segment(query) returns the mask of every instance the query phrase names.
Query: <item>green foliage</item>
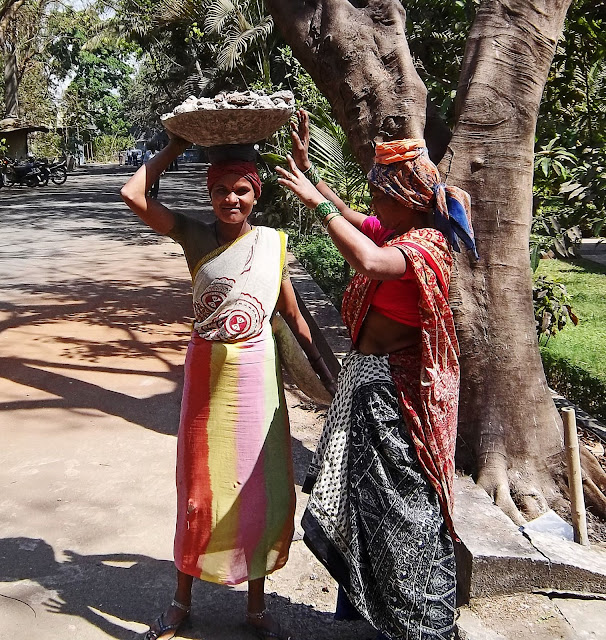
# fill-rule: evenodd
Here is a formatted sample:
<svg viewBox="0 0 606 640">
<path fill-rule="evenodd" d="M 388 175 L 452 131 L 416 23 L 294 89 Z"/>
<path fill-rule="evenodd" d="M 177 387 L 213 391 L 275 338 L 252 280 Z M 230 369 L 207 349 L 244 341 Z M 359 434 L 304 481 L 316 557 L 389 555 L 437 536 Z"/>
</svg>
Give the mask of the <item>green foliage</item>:
<svg viewBox="0 0 606 640">
<path fill-rule="evenodd" d="M 576 326 L 579 318 L 572 312 L 571 299 L 564 284 L 552 281 L 542 275 L 535 278 L 533 289 L 533 301 L 536 325 L 539 341 L 546 345 L 550 338 L 563 330 L 570 320 Z"/>
<path fill-rule="evenodd" d="M 563 37 L 558 44 L 541 108 L 537 129 L 537 151 L 535 163 L 535 195 L 538 202 L 535 214 L 557 218 L 560 228 L 567 229 L 577 226 L 585 236 L 602 234 L 606 217 L 606 162 L 604 156 L 604 147 L 606 143 L 606 68 L 604 61 L 606 54 L 606 7 L 603 0 L 580 0 L 572 4 L 567 16 Z"/>
<path fill-rule="evenodd" d="M 591 235 L 598 236 L 602 234 L 606 220 L 606 164 L 605 149 L 587 147 L 580 150 L 577 162 L 569 174 L 569 179 L 560 185 L 560 193 L 564 196 L 566 204 L 571 208 L 578 225 Z"/>
<path fill-rule="evenodd" d="M 129 127 L 125 119 L 124 106 L 124 98 L 127 93 L 133 68 L 124 60 L 125 54 L 117 49 L 104 48 L 93 51 L 81 49 L 73 67 L 74 77 L 65 91 L 61 101 L 63 124 L 99 132 L 103 134 L 125 135 Z"/>
<path fill-rule="evenodd" d="M 453 2 L 444 2 L 440 0 L 401 0 L 407 12 L 407 36 L 412 55 L 415 59 L 418 71 L 428 89 L 428 95 L 450 125 L 454 123 L 454 102 L 468 33 L 479 5 L 479 0 L 457 0 Z"/>
<path fill-rule="evenodd" d="M 185 43 L 196 63 L 197 75 L 189 79 L 208 96 L 222 89 L 243 89 L 259 81 L 267 88 L 272 86 L 272 58 L 276 50 L 276 42 L 273 31 L 273 21 L 260 0 L 163 0 L 156 11 L 155 20 L 169 29 L 182 28 L 186 33 Z"/>
<path fill-rule="evenodd" d="M 576 364 L 572 360 L 550 350 L 546 348 L 541 348 L 541 355 L 546 376 L 550 387 L 580 407 L 589 414 L 602 421 L 606 421 L 606 381 L 597 377 L 591 372 Z"/>
<path fill-rule="evenodd" d="M 52 132 L 47 133 L 39 132 L 34 134 L 30 138 L 30 149 L 34 156 L 52 159 L 60 157 L 63 151 L 63 139 L 59 134 Z"/>
<path fill-rule="evenodd" d="M 132 148 L 136 142 L 132 135 L 110 135 L 106 134 L 93 138 L 93 150 L 94 160 L 101 163 L 117 161 L 117 155 L 119 151 Z"/>
<path fill-rule="evenodd" d="M 564 284 L 571 298 L 571 303 L 580 320 L 576 326 L 570 326 L 549 340 L 548 344 L 541 349 L 549 384 L 597 418 L 596 403 L 602 402 L 601 417 L 606 418 L 604 411 L 606 376 L 605 364 L 606 360 L 606 268 L 583 260 L 578 261 L 542 260 L 537 273 Z"/>
<path fill-rule="evenodd" d="M 1 158 L 5 157 L 8 147 L 5 138 L 0 138 L 0 158 Z"/>
<path fill-rule="evenodd" d="M 337 249 L 329 236 L 324 233 L 313 234 L 304 236 L 293 234 L 289 236 L 289 245 L 294 254 L 301 263 L 330 299 L 336 307 L 340 309 L 343 294 L 350 276 L 349 267 Z"/>
<path fill-rule="evenodd" d="M 346 135 L 343 130 L 326 111 L 318 107 L 315 113 L 311 113 L 310 134 L 310 157 L 319 169 L 321 175 L 336 193 L 353 208 L 360 208 L 368 205 L 369 195 L 366 176 L 357 162 L 352 152 Z"/>
</svg>

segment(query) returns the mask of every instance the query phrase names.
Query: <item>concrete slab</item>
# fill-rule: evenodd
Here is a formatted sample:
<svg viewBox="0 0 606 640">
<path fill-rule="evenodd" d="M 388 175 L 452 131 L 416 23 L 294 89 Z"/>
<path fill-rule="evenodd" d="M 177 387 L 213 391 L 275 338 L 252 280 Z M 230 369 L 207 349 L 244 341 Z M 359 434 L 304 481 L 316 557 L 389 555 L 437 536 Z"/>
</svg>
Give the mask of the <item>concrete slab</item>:
<svg viewBox="0 0 606 640">
<path fill-rule="evenodd" d="M 462 541 L 456 546 L 458 567 L 457 572 L 460 602 L 467 602 L 472 598 L 533 591 L 539 589 L 552 589 L 583 593 L 606 593 L 606 550 L 599 547 L 585 547 L 549 534 L 525 529 L 523 533 L 492 501 L 487 494 L 468 477 L 458 477 L 455 482 L 455 527 Z"/>
<path fill-rule="evenodd" d="M 585 547 L 570 541 L 559 538 L 550 534 L 525 530 L 525 534 L 533 545 L 549 562 L 549 585 L 544 585 L 555 589 L 582 592 L 606 593 L 606 549 L 598 547 Z"/>
<path fill-rule="evenodd" d="M 576 640 L 604 640 L 606 637 L 606 602 L 598 600 L 588 600 L 576 598 L 572 599 L 568 598 L 555 598 L 553 602 L 570 625 L 574 628 Z"/>
<path fill-rule="evenodd" d="M 459 595 L 461 602 L 468 602 L 470 598 L 529 591 L 544 585 L 549 575 L 549 562 L 522 534 L 519 529 L 493 502 L 483 489 L 477 486 L 470 477 L 458 477 L 455 481 L 455 500 L 454 523 L 462 543 L 456 545 Z"/>
<path fill-rule="evenodd" d="M 585 238 L 581 240 L 579 247 L 579 252 L 581 257 L 601 265 L 606 266 L 606 238 Z"/>
</svg>

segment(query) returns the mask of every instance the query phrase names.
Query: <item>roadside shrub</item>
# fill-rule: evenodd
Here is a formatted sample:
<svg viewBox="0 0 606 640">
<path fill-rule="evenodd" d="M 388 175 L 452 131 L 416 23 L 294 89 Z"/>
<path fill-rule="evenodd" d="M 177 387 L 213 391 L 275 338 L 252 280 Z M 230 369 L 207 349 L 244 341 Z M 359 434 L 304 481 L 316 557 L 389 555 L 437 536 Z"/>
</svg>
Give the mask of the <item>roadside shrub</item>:
<svg viewBox="0 0 606 640">
<path fill-rule="evenodd" d="M 50 159 L 62 157 L 63 151 L 63 140 L 60 134 L 52 132 L 37 132 L 31 136 L 31 150 L 34 156 L 38 158 L 42 157 Z"/>
<path fill-rule="evenodd" d="M 555 354 L 545 348 L 541 348 L 541 355 L 546 376 L 549 386 L 580 407 L 585 411 L 599 420 L 606 422 L 606 383 L 581 367 L 576 365 L 567 358 Z"/>
<path fill-rule="evenodd" d="M 350 277 L 350 268 L 334 245 L 330 237 L 322 233 L 313 233 L 305 236 L 294 234 L 289 237 L 289 245 L 293 253 L 336 307 L 340 310 L 343 294 Z"/>
<path fill-rule="evenodd" d="M 117 162 L 117 155 L 119 151 L 132 148 L 135 142 L 134 137 L 130 135 L 120 136 L 122 135 L 109 135 L 105 134 L 96 137 L 93 141 L 93 149 L 94 161 L 103 163 L 108 162 Z"/>
<path fill-rule="evenodd" d="M 576 326 L 579 318 L 572 312 L 571 297 L 568 293 L 564 284 L 553 281 L 544 276 L 535 277 L 533 288 L 533 302 L 536 326 L 538 336 L 540 344 L 546 345 L 550 338 L 565 328 L 570 320 Z"/>
</svg>

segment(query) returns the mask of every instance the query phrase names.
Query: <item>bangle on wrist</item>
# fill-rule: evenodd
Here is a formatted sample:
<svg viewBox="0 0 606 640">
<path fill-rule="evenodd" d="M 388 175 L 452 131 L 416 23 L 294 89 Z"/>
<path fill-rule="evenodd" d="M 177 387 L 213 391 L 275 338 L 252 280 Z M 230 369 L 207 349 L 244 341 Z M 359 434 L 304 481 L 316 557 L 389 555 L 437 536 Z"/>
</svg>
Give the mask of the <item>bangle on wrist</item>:
<svg viewBox="0 0 606 640">
<path fill-rule="evenodd" d="M 330 214 L 325 218 L 322 224 L 323 224 L 324 229 L 327 229 L 329 225 L 334 219 L 338 217 L 342 217 L 341 213 L 337 211 Z"/>
<path fill-rule="evenodd" d="M 302 172 L 305 177 L 315 186 L 321 181 L 321 177 L 316 166 L 312 162 L 309 168 Z"/>
<path fill-rule="evenodd" d="M 314 213 L 317 219 L 321 221 L 324 221 L 326 217 L 330 214 L 335 212 L 339 213 L 339 211 L 333 202 L 326 200 L 324 200 L 317 205 L 314 209 Z"/>
</svg>

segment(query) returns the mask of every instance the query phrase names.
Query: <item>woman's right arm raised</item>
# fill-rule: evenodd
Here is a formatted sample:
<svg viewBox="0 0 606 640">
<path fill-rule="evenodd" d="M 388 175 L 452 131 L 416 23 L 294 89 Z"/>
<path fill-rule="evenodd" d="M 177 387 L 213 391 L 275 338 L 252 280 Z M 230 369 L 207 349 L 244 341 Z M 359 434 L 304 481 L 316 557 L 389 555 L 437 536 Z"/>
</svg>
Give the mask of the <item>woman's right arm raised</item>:
<svg viewBox="0 0 606 640">
<path fill-rule="evenodd" d="M 310 131 L 309 126 L 309 115 L 305 110 L 301 109 L 295 113 L 297 122 L 291 122 L 292 155 L 296 165 L 305 174 L 310 168 L 312 163 L 309 158 Z M 332 201 L 345 219 L 359 230 L 363 222 L 367 216 L 348 207 L 330 187 L 322 180 L 313 186 L 328 200 Z"/>
<path fill-rule="evenodd" d="M 164 235 L 170 232 L 175 224 L 175 216 L 168 208 L 146 195 L 150 188 L 172 161 L 180 155 L 190 143 L 179 138 L 171 138 L 168 145 L 158 154 L 149 160 L 147 164 L 142 165 L 121 189 L 121 196 L 129 208 L 149 226 L 159 233 Z"/>
</svg>

